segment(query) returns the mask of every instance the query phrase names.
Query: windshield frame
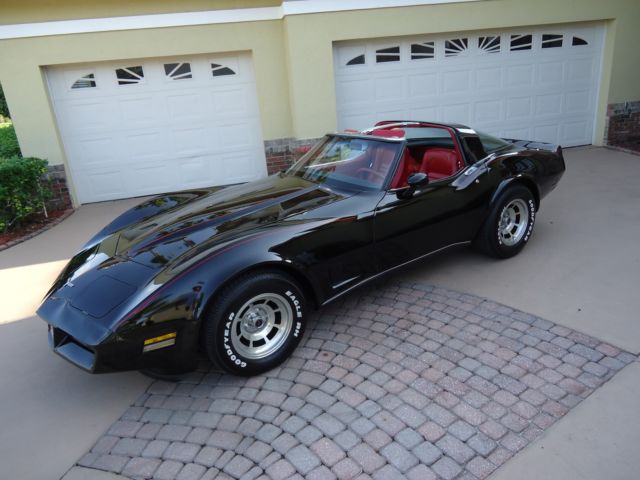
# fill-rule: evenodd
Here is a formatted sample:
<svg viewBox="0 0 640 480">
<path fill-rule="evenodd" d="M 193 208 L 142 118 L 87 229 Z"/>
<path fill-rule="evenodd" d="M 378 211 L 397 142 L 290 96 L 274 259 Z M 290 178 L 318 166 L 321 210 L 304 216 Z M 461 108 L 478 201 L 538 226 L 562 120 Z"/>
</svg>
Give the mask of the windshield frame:
<svg viewBox="0 0 640 480">
<path fill-rule="evenodd" d="M 317 184 L 346 190 L 367 191 L 387 191 L 397 169 L 406 146 L 406 139 L 399 137 L 379 137 L 374 135 L 343 133 L 331 133 L 325 135 L 307 152 L 284 172 L 286 175 L 298 177 Z M 387 143 L 397 145 L 398 147 L 394 157 L 390 164 L 387 172 L 385 178 L 380 185 L 371 184 L 367 185 L 356 182 L 343 181 L 338 178 L 327 177 L 325 181 L 318 181 L 300 174 L 303 170 L 302 165 L 314 157 L 329 140 L 336 139 L 351 139 L 374 143 Z"/>
</svg>

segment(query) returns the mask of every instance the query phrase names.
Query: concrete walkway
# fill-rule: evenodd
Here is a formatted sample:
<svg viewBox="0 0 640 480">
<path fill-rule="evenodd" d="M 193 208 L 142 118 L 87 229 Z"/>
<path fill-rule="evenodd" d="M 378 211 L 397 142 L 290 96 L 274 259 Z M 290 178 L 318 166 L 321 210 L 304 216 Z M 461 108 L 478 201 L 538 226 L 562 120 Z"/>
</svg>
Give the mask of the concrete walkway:
<svg viewBox="0 0 640 480">
<path fill-rule="evenodd" d="M 577 479 L 590 480 L 628 480 L 637 478 L 640 465 L 639 453 L 640 437 L 640 419 L 638 413 L 638 398 L 640 398 L 640 363 L 636 362 L 627 367 L 559 422 L 529 448 L 509 462 L 493 476 L 491 480 L 538 480 L 542 479 L 571 480 Z"/>
<path fill-rule="evenodd" d="M 47 480 L 60 478 L 108 427 L 147 387 L 149 380 L 137 373 L 92 376 L 67 363 L 48 349 L 46 325 L 33 315 L 42 298 L 70 257 L 87 240 L 103 226 L 121 212 L 138 203 L 138 199 L 120 202 L 110 202 L 84 206 L 58 226 L 28 241 L 0 253 L 0 383 L 2 390 L 0 397 L 0 450 L 1 478 Z"/>
</svg>

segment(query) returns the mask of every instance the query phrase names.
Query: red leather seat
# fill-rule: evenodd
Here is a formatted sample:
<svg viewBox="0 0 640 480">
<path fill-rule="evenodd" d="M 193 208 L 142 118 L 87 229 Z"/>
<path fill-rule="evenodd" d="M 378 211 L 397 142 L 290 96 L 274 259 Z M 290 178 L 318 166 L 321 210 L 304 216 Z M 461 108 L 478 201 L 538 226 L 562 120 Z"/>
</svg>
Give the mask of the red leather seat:
<svg viewBox="0 0 640 480">
<path fill-rule="evenodd" d="M 448 177 L 454 175 L 460 168 L 460 166 L 456 152 L 454 150 L 443 148 L 430 148 L 424 152 L 420 168 L 420 172 L 427 173 L 430 179 L 436 180 Z"/>
<path fill-rule="evenodd" d="M 408 149 L 405 149 L 404 152 L 403 157 L 391 183 L 391 188 L 400 188 L 406 186 L 408 178 L 412 173 L 418 172 L 420 166 L 416 160 L 412 157 Z"/>
</svg>

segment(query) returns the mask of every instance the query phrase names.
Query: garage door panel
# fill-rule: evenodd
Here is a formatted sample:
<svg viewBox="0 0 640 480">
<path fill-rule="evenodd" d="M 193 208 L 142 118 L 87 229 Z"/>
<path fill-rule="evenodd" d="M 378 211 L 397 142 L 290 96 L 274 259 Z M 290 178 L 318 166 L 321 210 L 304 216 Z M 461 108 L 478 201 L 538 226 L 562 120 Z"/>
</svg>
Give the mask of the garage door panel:
<svg viewBox="0 0 640 480">
<path fill-rule="evenodd" d="M 581 141 L 587 136 L 588 136 L 589 132 L 592 127 L 588 121 L 575 121 L 573 122 L 568 122 L 562 126 L 561 142 L 566 143 Z"/>
<path fill-rule="evenodd" d="M 355 105 L 369 102 L 374 96 L 374 85 L 372 80 L 368 78 L 354 78 L 343 83 L 337 98 L 338 102 L 338 106 Z"/>
<path fill-rule="evenodd" d="M 403 76 L 393 75 L 375 79 L 375 97 L 376 101 L 383 102 L 395 101 L 404 99 L 406 94 L 405 79 Z"/>
<path fill-rule="evenodd" d="M 205 179 L 211 176 L 211 158 L 200 156 L 193 156 L 189 158 L 180 158 L 177 169 L 179 174 L 180 184 L 186 186 L 186 188 L 193 188 L 202 186 L 203 179 Z"/>
<path fill-rule="evenodd" d="M 199 92 L 184 92 L 180 93 L 172 93 L 166 97 L 166 104 L 169 117 L 175 122 L 193 123 L 195 121 L 201 121 L 206 118 L 206 96 Z"/>
<path fill-rule="evenodd" d="M 164 192 L 174 190 L 174 176 L 173 178 L 174 169 L 164 163 L 152 162 L 147 162 L 146 164 L 131 166 L 126 175 L 126 183 L 128 191 L 135 190 L 139 191 L 141 195 L 154 193 L 159 189 Z"/>
<path fill-rule="evenodd" d="M 165 157 L 166 151 L 164 132 L 159 129 L 155 130 L 148 130 L 131 132 L 124 135 L 123 150 L 123 155 L 130 160 L 130 164 L 134 165 L 141 161 L 152 159 L 161 159 Z"/>
<path fill-rule="evenodd" d="M 112 116 L 116 114 L 116 110 L 114 106 L 102 101 L 73 101 L 68 104 L 69 119 L 61 130 L 76 135 L 88 134 L 103 131 L 109 127 Z"/>
<path fill-rule="evenodd" d="M 558 143 L 560 139 L 559 134 L 560 126 L 554 123 L 555 124 L 539 125 L 535 126 L 533 130 L 533 138 L 543 138 L 547 139 L 553 143 Z"/>
<path fill-rule="evenodd" d="M 539 85 L 549 84 L 554 87 L 563 81 L 564 77 L 564 62 L 560 61 L 556 62 L 544 62 L 537 66 L 537 81 Z"/>
<path fill-rule="evenodd" d="M 506 103 L 507 107 L 506 120 L 512 120 L 517 119 L 530 118 L 532 113 L 532 101 L 531 97 L 527 96 L 525 97 L 511 98 L 507 99 Z"/>
<path fill-rule="evenodd" d="M 48 68 L 46 72 L 50 90 L 73 181 L 81 203 L 144 195 L 197 186 L 220 185 L 266 175 L 266 167 L 255 83 L 250 56 L 246 54 L 123 61 Z M 133 73 L 118 77 L 118 68 L 141 67 Z M 233 182 L 227 180 L 225 158 L 235 163 L 230 166 Z M 70 88 L 79 79 L 79 88 Z"/>
<path fill-rule="evenodd" d="M 507 82 L 506 86 L 510 88 L 517 87 L 526 87 L 532 85 L 533 81 L 532 77 L 534 68 L 533 65 L 528 65 L 518 65 L 507 68 Z"/>
<path fill-rule="evenodd" d="M 198 154 L 202 154 L 208 151 L 207 127 L 203 125 L 186 128 L 176 128 L 172 131 L 173 143 L 172 141 L 173 152 L 176 157 L 190 156 Z"/>
<path fill-rule="evenodd" d="M 455 105 L 446 105 L 442 107 L 441 113 L 441 117 L 444 122 L 449 122 L 453 123 L 457 122 L 466 123 L 470 123 L 470 104 L 463 103 Z"/>
<path fill-rule="evenodd" d="M 335 73 L 338 121 L 339 128 L 365 128 L 384 117 L 381 112 L 394 111 L 406 112 L 404 118 L 464 123 L 485 128 L 490 133 L 550 142 L 565 141 L 564 146 L 592 143 L 604 27 L 601 23 L 587 26 L 522 27 L 517 30 L 507 30 L 482 33 L 472 32 L 443 36 L 428 35 L 398 40 L 391 44 L 387 39 L 338 43 L 334 47 Z M 379 49 L 399 45 L 399 58 L 379 64 Z M 562 45 L 543 48 L 543 34 L 561 35 Z M 417 61 L 413 59 L 411 46 L 415 44 L 423 45 L 424 56 Z M 350 66 L 351 60 L 359 60 Z"/>
<path fill-rule="evenodd" d="M 545 95 L 538 95 L 535 99 L 535 113 L 536 117 L 540 117 L 550 115 L 561 115 L 563 108 L 563 94 L 547 94 Z"/>
<path fill-rule="evenodd" d="M 460 70 L 462 71 L 452 71 L 444 72 L 442 76 L 442 84 L 441 91 L 446 94 L 452 94 L 468 93 L 470 89 L 471 76 L 469 71 Z"/>
<path fill-rule="evenodd" d="M 240 153 L 232 153 L 223 155 L 218 159 L 210 164 L 211 169 L 218 172 L 222 172 L 222 178 L 224 179 L 224 183 L 237 183 L 249 181 L 258 178 L 255 174 L 250 173 L 250 159 Z"/>
<path fill-rule="evenodd" d="M 586 58 L 571 60 L 567 61 L 567 80 L 573 82 L 588 83 L 592 80 L 594 67 L 594 63 L 592 59 Z"/>
<path fill-rule="evenodd" d="M 217 138 L 217 146 L 224 152 L 237 150 L 250 149 L 256 147 L 256 143 L 254 142 L 254 138 L 250 135 L 248 130 L 252 130 L 256 126 L 238 122 L 239 123 L 230 123 L 220 124 L 215 127 Z"/>
<path fill-rule="evenodd" d="M 474 106 L 474 126 L 480 123 L 484 124 L 500 122 L 503 116 L 502 109 L 502 101 L 498 100 L 489 100 L 491 101 L 476 102 Z"/>
<path fill-rule="evenodd" d="M 411 119 L 421 119 L 436 118 L 437 114 L 437 107 L 426 107 L 424 108 L 415 108 L 410 110 L 410 114 L 407 116 Z"/>
<path fill-rule="evenodd" d="M 68 142 L 69 146 L 66 153 L 71 157 L 84 159 L 82 165 L 76 170 L 81 171 L 101 167 L 110 163 L 116 158 L 113 146 L 115 137 L 111 136 L 103 137 L 81 137 L 74 141 Z"/>
<path fill-rule="evenodd" d="M 498 66 L 495 67 L 481 68 L 476 71 L 476 90 L 494 90 L 502 88 L 503 80 L 503 69 Z"/>
<path fill-rule="evenodd" d="M 243 117 L 247 115 L 251 108 L 249 101 L 248 88 L 247 86 L 242 86 L 238 87 L 228 87 L 212 93 L 212 99 L 211 108 L 222 118 L 230 116 L 239 116 Z"/>
<path fill-rule="evenodd" d="M 80 172 L 74 176 L 77 192 L 79 196 L 90 196 L 95 197 L 97 201 L 109 200 L 115 196 L 124 195 L 126 191 L 124 188 L 125 184 L 125 179 L 121 170 L 96 170 L 91 172 Z"/>
<path fill-rule="evenodd" d="M 434 72 L 429 74 L 410 74 L 409 79 L 409 93 L 411 98 L 431 97 L 437 95 L 438 95 L 438 76 Z"/>
<path fill-rule="evenodd" d="M 583 90 L 565 94 L 564 98 L 565 100 L 565 111 L 568 113 L 585 113 L 589 111 L 591 106 L 593 95 L 590 90 Z"/>
</svg>

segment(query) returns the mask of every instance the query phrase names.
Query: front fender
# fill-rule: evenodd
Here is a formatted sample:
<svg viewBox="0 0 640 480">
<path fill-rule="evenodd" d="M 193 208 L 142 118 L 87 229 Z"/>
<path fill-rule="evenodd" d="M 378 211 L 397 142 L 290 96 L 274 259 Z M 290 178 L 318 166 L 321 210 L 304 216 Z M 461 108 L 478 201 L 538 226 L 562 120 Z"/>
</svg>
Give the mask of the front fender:
<svg viewBox="0 0 640 480">
<path fill-rule="evenodd" d="M 294 272 L 296 276 L 307 278 L 301 265 L 277 252 L 277 246 L 301 230 L 301 225 L 297 225 L 292 228 L 266 228 L 262 231 L 215 248 L 192 258 L 190 262 L 178 271 L 163 271 L 152 282 L 156 287 L 121 319 L 116 328 L 117 332 L 124 335 L 129 331 L 142 326 L 177 323 L 198 325 L 208 306 L 218 292 L 232 279 L 250 270 L 263 267 L 268 268 L 276 267 Z"/>
</svg>

